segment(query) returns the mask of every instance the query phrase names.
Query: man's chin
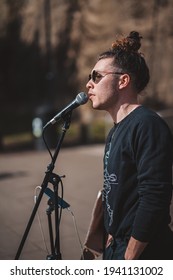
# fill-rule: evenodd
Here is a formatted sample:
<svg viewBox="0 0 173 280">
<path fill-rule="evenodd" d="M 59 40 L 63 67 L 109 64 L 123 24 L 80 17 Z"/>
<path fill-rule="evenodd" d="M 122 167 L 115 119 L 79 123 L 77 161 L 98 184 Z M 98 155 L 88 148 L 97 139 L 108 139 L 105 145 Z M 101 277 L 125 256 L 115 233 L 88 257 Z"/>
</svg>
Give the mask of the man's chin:
<svg viewBox="0 0 173 280">
<path fill-rule="evenodd" d="M 93 109 L 98 110 L 102 110 L 101 106 L 93 103 L 92 106 Z"/>
</svg>

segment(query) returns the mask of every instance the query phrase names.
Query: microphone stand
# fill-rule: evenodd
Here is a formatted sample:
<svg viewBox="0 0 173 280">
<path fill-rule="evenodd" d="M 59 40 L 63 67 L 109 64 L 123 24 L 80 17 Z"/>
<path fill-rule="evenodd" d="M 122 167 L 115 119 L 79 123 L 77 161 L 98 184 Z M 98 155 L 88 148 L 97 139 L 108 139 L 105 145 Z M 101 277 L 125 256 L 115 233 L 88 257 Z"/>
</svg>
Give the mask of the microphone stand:
<svg viewBox="0 0 173 280">
<path fill-rule="evenodd" d="M 50 217 L 48 219 L 50 236 L 51 248 L 51 255 L 47 255 L 47 259 L 54 259 L 59 260 L 61 259 L 60 246 L 60 240 L 59 229 L 60 223 L 58 205 L 58 185 L 61 180 L 61 179 L 57 174 L 53 173 L 54 166 L 62 144 L 64 138 L 67 130 L 68 130 L 70 126 L 71 120 L 72 111 L 69 112 L 69 113 L 64 116 L 63 117 L 64 123 L 62 129 L 62 133 L 60 137 L 59 141 L 56 147 L 51 163 L 47 166 L 47 170 L 45 172 L 45 176 L 41 185 L 41 190 L 39 194 L 32 212 L 27 225 L 21 241 L 15 257 L 15 260 L 19 259 L 26 240 L 30 230 L 37 211 L 41 201 L 43 195 L 48 185 L 48 183 L 52 183 L 54 187 L 55 205 L 54 204 L 55 216 L 55 231 L 56 235 L 55 238 L 55 242 L 53 245 L 53 237 L 51 224 Z M 43 129 L 43 132 L 46 127 L 46 125 Z"/>
</svg>

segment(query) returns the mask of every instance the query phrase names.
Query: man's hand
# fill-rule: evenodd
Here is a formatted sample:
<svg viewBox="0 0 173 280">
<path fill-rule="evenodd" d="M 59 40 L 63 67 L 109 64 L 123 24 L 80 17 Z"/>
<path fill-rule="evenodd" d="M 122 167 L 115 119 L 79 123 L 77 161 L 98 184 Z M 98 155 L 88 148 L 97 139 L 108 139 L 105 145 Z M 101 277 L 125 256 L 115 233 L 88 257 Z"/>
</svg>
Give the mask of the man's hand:
<svg viewBox="0 0 173 280">
<path fill-rule="evenodd" d="M 145 242 L 142 242 L 138 240 L 134 239 L 136 238 L 131 237 L 128 244 L 125 254 L 125 260 L 137 260 L 147 245 L 149 243 Z"/>
</svg>

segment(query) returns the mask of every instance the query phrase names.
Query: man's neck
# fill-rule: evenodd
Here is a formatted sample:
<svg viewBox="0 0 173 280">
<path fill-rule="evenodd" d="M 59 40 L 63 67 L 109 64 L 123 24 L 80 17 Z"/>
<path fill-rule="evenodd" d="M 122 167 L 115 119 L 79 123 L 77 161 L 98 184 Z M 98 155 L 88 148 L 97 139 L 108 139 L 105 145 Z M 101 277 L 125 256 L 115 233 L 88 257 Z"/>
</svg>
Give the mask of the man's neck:
<svg viewBox="0 0 173 280">
<path fill-rule="evenodd" d="M 127 116 L 134 110 L 141 105 L 137 103 L 137 102 L 135 103 L 125 103 L 118 108 L 111 112 L 109 112 L 112 118 L 115 123 L 119 123 L 121 121 Z"/>
</svg>

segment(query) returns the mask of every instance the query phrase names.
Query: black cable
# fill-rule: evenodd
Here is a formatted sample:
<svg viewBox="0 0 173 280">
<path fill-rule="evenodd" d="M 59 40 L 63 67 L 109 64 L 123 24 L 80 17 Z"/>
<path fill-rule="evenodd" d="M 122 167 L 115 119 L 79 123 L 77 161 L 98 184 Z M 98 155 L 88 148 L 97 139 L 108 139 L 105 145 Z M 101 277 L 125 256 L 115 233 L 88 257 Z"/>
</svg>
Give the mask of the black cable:
<svg viewBox="0 0 173 280">
<path fill-rule="evenodd" d="M 53 160 L 53 156 L 47 142 L 46 143 L 45 133 L 46 129 L 44 128 L 43 127 L 42 136 L 43 140 L 46 147 L 49 153 L 52 160 Z"/>
</svg>

